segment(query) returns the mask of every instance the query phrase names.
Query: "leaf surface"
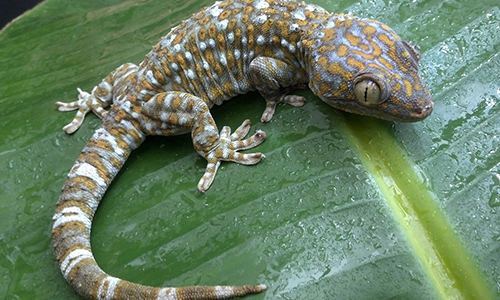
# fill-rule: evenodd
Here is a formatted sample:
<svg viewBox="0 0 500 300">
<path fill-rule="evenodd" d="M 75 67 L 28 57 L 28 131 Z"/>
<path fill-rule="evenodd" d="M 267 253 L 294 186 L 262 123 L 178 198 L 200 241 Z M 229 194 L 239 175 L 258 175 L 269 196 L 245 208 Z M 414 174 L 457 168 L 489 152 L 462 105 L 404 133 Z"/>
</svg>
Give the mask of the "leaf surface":
<svg viewBox="0 0 500 300">
<path fill-rule="evenodd" d="M 346 12 L 379 20 L 394 28 L 400 36 L 421 46 L 421 70 L 437 104 L 434 113 L 423 122 L 411 124 L 396 124 L 335 111 L 307 91 L 298 92 L 309 100 L 304 108 L 281 106 L 270 124 L 258 123 L 265 103 L 255 92 L 238 98 L 212 110 L 218 125 L 236 128 L 246 117 L 253 121 L 252 131 L 265 129 L 269 139 L 255 150 L 266 154 L 267 159 L 253 167 L 224 163 L 211 189 L 202 195 L 195 189 L 206 162 L 194 152 L 189 136 L 149 138 L 130 158 L 109 189 L 95 217 L 92 238 L 94 253 L 102 268 L 113 275 L 139 283 L 164 286 L 266 283 L 269 290 L 250 299 L 500 299 L 500 177 L 499 173 L 500 91 L 500 9 L 496 1 L 401 1 L 397 3 L 382 1 L 311 1 L 331 11 Z M 55 204 L 66 176 L 75 159 L 101 121 L 89 115 L 81 129 L 69 137 L 61 129 L 75 115 L 56 111 L 54 101 L 74 101 L 77 87 L 88 91 L 122 62 L 139 62 L 154 44 L 174 26 L 213 1 L 161 1 L 115 0 L 87 1 L 47 0 L 0 32 L 0 160 L 2 188 L 0 192 L 0 299 L 71 299 L 78 298 L 60 274 L 53 255 L 50 234 Z"/>
</svg>

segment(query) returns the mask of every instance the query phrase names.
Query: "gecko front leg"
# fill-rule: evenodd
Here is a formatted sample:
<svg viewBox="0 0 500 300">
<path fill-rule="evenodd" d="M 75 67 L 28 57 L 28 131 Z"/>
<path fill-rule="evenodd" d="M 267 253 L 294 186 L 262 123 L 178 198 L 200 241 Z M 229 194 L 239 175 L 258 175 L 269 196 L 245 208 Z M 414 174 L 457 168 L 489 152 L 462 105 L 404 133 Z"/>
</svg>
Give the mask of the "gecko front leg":
<svg viewBox="0 0 500 300">
<path fill-rule="evenodd" d="M 245 139 L 250 129 L 250 120 L 245 120 L 232 134 L 229 126 L 224 126 L 219 134 L 216 124 L 210 113 L 208 106 L 204 100 L 191 94 L 180 92 L 163 92 L 152 97 L 141 109 L 141 115 L 145 116 L 143 123 L 144 132 L 153 135 L 175 135 L 187 132 L 191 132 L 193 144 L 196 151 L 207 160 L 207 167 L 198 185 L 199 192 L 205 192 L 213 182 L 221 161 L 230 161 L 246 165 L 252 165 L 257 163 L 265 156 L 261 153 L 241 153 L 237 151 L 253 148 L 265 141 L 266 136 L 265 132 L 259 130 L 253 135 Z"/>
<path fill-rule="evenodd" d="M 296 95 L 286 95 L 292 91 L 301 88 L 306 88 L 304 81 L 307 78 L 305 72 L 291 66 L 283 61 L 269 57 L 259 57 L 252 60 L 249 67 L 250 71 L 250 76 L 256 88 L 266 101 L 266 108 L 261 117 L 261 122 L 269 122 L 272 118 L 277 104 L 282 103 L 288 104 L 297 107 L 303 106 L 306 101 L 304 97 Z"/>
<path fill-rule="evenodd" d="M 204 174 L 199 182 L 197 187 L 199 191 L 204 192 L 210 187 L 215 177 L 217 170 L 220 165 L 221 161 L 231 161 L 246 165 L 252 165 L 257 163 L 266 156 L 261 153 L 244 154 L 237 151 L 253 148 L 257 146 L 265 140 L 266 136 L 265 131 L 259 130 L 253 135 L 245 140 L 244 137 L 248 134 L 250 127 L 250 120 L 246 119 L 231 135 L 231 130 L 229 126 L 224 126 L 221 131 L 218 139 L 218 143 L 209 151 L 202 150 L 197 152 L 207 160 L 207 166 Z M 196 148 L 202 146 L 207 137 L 214 134 L 211 128 L 192 137 Z"/>
</svg>

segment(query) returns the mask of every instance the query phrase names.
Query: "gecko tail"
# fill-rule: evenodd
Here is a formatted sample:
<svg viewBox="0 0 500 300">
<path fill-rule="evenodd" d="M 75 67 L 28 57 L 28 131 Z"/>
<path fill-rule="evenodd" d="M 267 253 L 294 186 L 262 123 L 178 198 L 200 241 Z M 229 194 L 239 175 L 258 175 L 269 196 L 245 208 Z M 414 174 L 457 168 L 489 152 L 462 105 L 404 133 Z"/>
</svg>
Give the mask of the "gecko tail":
<svg viewBox="0 0 500 300">
<path fill-rule="evenodd" d="M 260 292 L 266 289 L 265 285 L 249 286 L 197 286 L 172 288 L 150 287 L 126 281 L 106 274 L 98 265 L 92 253 L 90 239 L 92 221 L 100 201 L 109 185 L 126 161 L 130 153 L 142 143 L 145 137 L 139 130 L 133 127 L 126 128 L 109 126 L 105 121 L 101 128 L 96 131 L 84 149 L 69 173 L 56 207 L 56 211 L 53 218 L 54 222 L 52 231 L 54 251 L 62 274 L 72 287 L 80 294 L 88 299 L 135 299 L 182 300 L 225 299 L 243 296 Z"/>
</svg>

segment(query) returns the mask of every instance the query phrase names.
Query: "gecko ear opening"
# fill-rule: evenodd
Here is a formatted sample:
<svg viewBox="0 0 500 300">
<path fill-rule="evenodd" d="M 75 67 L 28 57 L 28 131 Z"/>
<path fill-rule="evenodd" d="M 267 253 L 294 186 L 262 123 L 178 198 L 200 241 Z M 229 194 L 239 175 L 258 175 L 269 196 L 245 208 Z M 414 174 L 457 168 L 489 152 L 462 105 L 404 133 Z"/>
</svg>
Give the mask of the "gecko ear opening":
<svg viewBox="0 0 500 300">
<path fill-rule="evenodd" d="M 365 105 L 373 105 L 380 104 L 386 100 L 382 97 L 382 92 L 379 86 L 375 81 L 365 78 L 355 83 L 354 91 L 357 101 Z"/>
</svg>

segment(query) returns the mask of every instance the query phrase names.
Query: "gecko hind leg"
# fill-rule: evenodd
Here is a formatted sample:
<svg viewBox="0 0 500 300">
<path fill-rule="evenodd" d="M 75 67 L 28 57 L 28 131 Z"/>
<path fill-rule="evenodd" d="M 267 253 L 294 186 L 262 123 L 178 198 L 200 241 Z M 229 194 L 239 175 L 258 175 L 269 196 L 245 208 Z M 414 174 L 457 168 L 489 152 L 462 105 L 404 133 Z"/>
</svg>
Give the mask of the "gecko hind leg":
<svg viewBox="0 0 500 300">
<path fill-rule="evenodd" d="M 107 77 L 102 80 L 100 84 L 94 87 L 91 93 L 87 93 L 79 88 L 77 89 L 79 93 L 78 100 L 70 103 L 56 102 L 59 111 L 67 111 L 78 110 L 74 119 L 62 129 L 67 133 L 70 134 L 76 131 L 82 124 L 86 114 L 90 111 L 92 111 L 101 119 L 105 118 L 108 112 L 105 108 L 109 107 L 113 103 L 114 99 L 113 97 L 119 95 L 126 90 L 128 86 L 127 83 L 134 79 L 138 66 L 131 63 L 126 63 L 113 70 Z"/>
<path fill-rule="evenodd" d="M 221 161 L 230 161 L 246 165 L 258 164 L 265 155 L 261 153 L 251 153 L 247 154 L 238 152 L 240 150 L 250 149 L 259 145 L 265 140 L 266 136 L 265 132 L 260 130 L 250 137 L 244 140 L 250 129 L 250 120 L 246 119 L 231 135 L 231 130 L 229 126 L 224 126 L 221 131 L 219 137 L 219 143 L 209 152 L 203 155 L 207 161 L 207 166 L 204 174 L 200 180 L 197 187 L 200 192 L 205 192 L 213 182 L 218 168 L 219 168 Z"/>
</svg>

